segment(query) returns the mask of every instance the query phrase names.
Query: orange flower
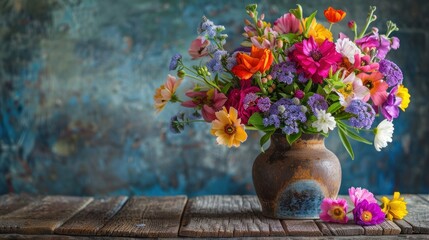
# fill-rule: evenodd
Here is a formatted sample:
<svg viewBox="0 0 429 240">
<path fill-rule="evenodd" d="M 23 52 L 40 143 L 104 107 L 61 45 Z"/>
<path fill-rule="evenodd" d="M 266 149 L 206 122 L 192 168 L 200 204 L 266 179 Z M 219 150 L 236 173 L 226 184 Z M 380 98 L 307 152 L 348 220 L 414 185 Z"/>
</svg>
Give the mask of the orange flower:
<svg viewBox="0 0 429 240">
<path fill-rule="evenodd" d="M 342 20 L 343 20 L 347 13 L 339 9 L 335 9 L 331 7 L 330 7 L 324 11 L 324 14 L 327 20 L 332 24 L 336 23 Z"/>
<path fill-rule="evenodd" d="M 175 80 L 177 79 L 173 76 L 169 75 L 168 74 L 167 81 L 157 89 L 153 98 L 154 98 L 155 102 L 154 106 L 157 112 L 159 112 L 163 110 L 165 106 L 169 101 L 173 99 L 175 93 L 182 81 L 182 79 Z"/>
<path fill-rule="evenodd" d="M 251 53 L 250 56 L 244 53 L 238 53 L 236 57 L 237 65 L 233 67 L 231 71 L 238 77 L 243 80 L 247 80 L 251 78 L 255 73 L 259 72 L 263 73 L 270 68 L 273 61 L 273 55 L 269 49 L 261 49 L 256 47 L 252 45 Z"/>
<path fill-rule="evenodd" d="M 365 86 L 370 90 L 370 94 L 371 95 L 364 98 L 363 101 L 368 101 L 370 96 L 371 98 L 375 106 L 381 106 L 387 98 L 387 94 L 386 90 L 388 89 L 388 84 L 384 81 L 381 79 L 385 76 L 379 72 L 373 72 L 370 74 L 365 73 L 361 73 L 356 76 L 361 79 L 364 87 Z"/>
<path fill-rule="evenodd" d="M 238 119 L 238 112 L 235 108 L 231 107 L 229 109 L 229 113 L 225 107 L 223 109 L 215 113 L 217 119 L 212 121 L 212 125 L 211 134 L 217 137 L 216 141 L 220 144 L 225 145 L 229 147 L 239 147 L 241 142 L 247 141 L 247 134 L 244 129 L 244 125 L 241 124 L 241 119 Z"/>
</svg>

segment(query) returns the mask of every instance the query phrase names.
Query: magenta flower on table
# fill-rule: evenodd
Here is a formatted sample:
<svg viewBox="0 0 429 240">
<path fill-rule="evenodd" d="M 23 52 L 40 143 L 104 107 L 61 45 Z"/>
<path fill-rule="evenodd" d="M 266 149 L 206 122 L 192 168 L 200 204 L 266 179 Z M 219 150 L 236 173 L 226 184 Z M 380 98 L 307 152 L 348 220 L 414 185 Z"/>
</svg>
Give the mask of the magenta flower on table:
<svg viewBox="0 0 429 240">
<path fill-rule="evenodd" d="M 292 14 L 290 13 L 286 13 L 275 21 L 273 29 L 277 32 L 281 34 L 292 33 L 300 33 L 300 23 L 298 19 Z"/>
<path fill-rule="evenodd" d="M 355 206 L 362 201 L 365 200 L 369 203 L 377 203 L 377 201 L 374 196 L 373 193 L 369 192 L 367 189 L 358 187 L 359 188 L 350 187 L 348 190 L 350 198 L 354 205 Z"/>
<path fill-rule="evenodd" d="M 211 89 L 207 91 L 190 91 L 186 92 L 186 96 L 190 97 L 192 100 L 185 101 L 181 105 L 185 107 L 192 108 L 201 108 L 201 113 L 205 121 L 210 122 L 216 119 L 215 112 L 220 111 L 227 101 L 227 97 L 223 93 L 219 93 L 216 89 Z"/>
<path fill-rule="evenodd" d="M 331 222 L 342 223 L 346 223 L 348 222 L 347 211 L 347 201 L 344 199 L 340 199 L 342 198 L 334 199 L 326 198 L 322 201 L 321 206 L 321 212 L 319 216 L 322 221 Z"/>
<path fill-rule="evenodd" d="M 402 103 L 402 99 L 401 98 L 396 96 L 396 94 L 398 90 L 398 85 L 391 90 L 391 91 L 387 97 L 386 101 L 382 104 L 381 111 L 383 115 L 387 120 L 391 121 L 399 116 L 399 107 Z"/>
<path fill-rule="evenodd" d="M 338 53 L 335 49 L 335 44 L 327 40 L 326 40 L 319 46 L 316 42 L 312 36 L 311 38 L 307 40 L 305 39 L 301 42 L 295 44 L 295 50 L 291 52 L 290 57 L 292 61 L 296 62 L 298 67 L 297 70 L 298 73 L 304 73 L 306 77 L 311 78 L 313 82 L 317 84 L 321 84 L 324 78 L 328 77 L 330 69 L 335 72 L 339 63 L 342 61 L 342 55 Z"/>
<path fill-rule="evenodd" d="M 370 203 L 365 199 L 363 200 L 357 204 L 353 210 L 354 219 L 355 223 L 360 225 L 363 226 L 375 225 L 380 224 L 385 221 L 385 213 L 383 212 L 382 211 L 380 206 L 375 202 L 376 203 Z"/>
</svg>

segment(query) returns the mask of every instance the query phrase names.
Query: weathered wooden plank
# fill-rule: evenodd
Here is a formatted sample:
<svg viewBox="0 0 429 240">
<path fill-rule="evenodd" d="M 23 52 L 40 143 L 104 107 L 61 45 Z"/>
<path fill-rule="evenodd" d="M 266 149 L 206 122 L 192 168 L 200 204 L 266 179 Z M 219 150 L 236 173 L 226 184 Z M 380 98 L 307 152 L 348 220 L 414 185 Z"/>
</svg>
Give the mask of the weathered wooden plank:
<svg viewBox="0 0 429 240">
<path fill-rule="evenodd" d="M 320 230 L 323 234 L 325 236 L 332 236 L 332 234 L 325 222 L 324 222 L 320 220 L 315 220 L 316 225 L 318 226 Z"/>
<path fill-rule="evenodd" d="M 408 215 L 403 219 L 406 221 L 413 227 L 413 233 L 420 233 L 429 234 L 429 205 L 427 201 L 421 197 L 417 195 L 403 194 L 402 197 L 404 197 L 407 204 Z"/>
<path fill-rule="evenodd" d="M 137 240 L 142 238 L 117 237 L 93 236 L 78 236 L 56 235 L 32 235 L 24 234 L 26 235 L 18 234 L 0 234 L 0 239 L 23 240 L 47 240 L 45 239 L 54 240 Z"/>
<path fill-rule="evenodd" d="M 32 202 L 42 199 L 41 198 L 40 196 L 34 196 L 26 194 L 8 194 L 0 196 L 0 216 L 3 215 L 7 214 L 25 206 Z"/>
<path fill-rule="evenodd" d="M 298 236 L 323 236 L 322 232 L 321 232 L 316 224 L 313 220 L 282 220 L 281 222 L 285 231 L 287 235 Z"/>
<path fill-rule="evenodd" d="M 429 194 L 419 194 L 419 196 L 426 200 L 428 203 L 429 205 Z"/>
<path fill-rule="evenodd" d="M 173 197 L 134 197 L 128 200 L 121 210 L 107 222 L 107 224 L 97 232 L 97 235 L 133 237 L 177 237 L 180 225 L 180 220 L 187 200 L 187 196 L 177 196 Z"/>
<path fill-rule="evenodd" d="M 101 229 L 119 210 L 124 204 L 128 198 L 124 196 L 114 197 L 96 199 L 89 204 L 82 210 L 74 216 L 61 226 L 54 231 L 58 234 L 73 235 L 95 235 L 99 229 Z"/>
<path fill-rule="evenodd" d="M 49 196 L 32 203 L 26 206 L 8 214 L 0 216 L 0 233 L 12 233 L 35 234 L 49 234 L 83 208 L 92 200 L 92 198 L 86 197 Z"/>
<path fill-rule="evenodd" d="M 276 219 L 272 219 L 264 217 L 258 200 L 255 196 L 201 196 L 189 200 L 185 210 L 179 235 L 190 237 L 239 237 L 262 236 L 281 236 L 286 235 L 280 221 Z"/>
</svg>

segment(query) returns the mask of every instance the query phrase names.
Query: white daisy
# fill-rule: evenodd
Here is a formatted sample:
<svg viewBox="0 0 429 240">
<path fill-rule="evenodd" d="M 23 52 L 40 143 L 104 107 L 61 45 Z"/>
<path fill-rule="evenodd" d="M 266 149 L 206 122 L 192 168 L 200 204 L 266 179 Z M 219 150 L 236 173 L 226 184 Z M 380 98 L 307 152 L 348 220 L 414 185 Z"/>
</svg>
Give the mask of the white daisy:
<svg viewBox="0 0 429 240">
<path fill-rule="evenodd" d="M 312 127 L 314 127 L 318 130 L 316 131 L 323 131 L 324 133 L 328 133 L 329 130 L 333 130 L 336 126 L 335 118 L 330 114 L 332 113 L 327 113 L 325 112 L 327 111 L 323 110 L 316 109 L 316 115 L 317 119 L 316 121 L 312 123 Z"/>
<path fill-rule="evenodd" d="M 339 39 L 336 41 L 335 48 L 337 52 L 342 54 L 343 56 L 348 58 L 349 62 L 354 65 L 355 59 L 354 57 L 356 53 L 357 54 L 362 55 L 361 51 L 360 50 L 356 45 L 354 42 L 353 42 L 348 38 L 342 38 L 344 39 Z"/>
<path fill-rule="evenodd" d="M 379 151 L 383 148 L 386 147 L 388 142 L 392 142 L 392 138 L 394 129 L 394 124 L 386 119 L 381 122 L 380 123 L 375 130 L 375 134 L 374 145 L 376 150 Z"/>
</svg>

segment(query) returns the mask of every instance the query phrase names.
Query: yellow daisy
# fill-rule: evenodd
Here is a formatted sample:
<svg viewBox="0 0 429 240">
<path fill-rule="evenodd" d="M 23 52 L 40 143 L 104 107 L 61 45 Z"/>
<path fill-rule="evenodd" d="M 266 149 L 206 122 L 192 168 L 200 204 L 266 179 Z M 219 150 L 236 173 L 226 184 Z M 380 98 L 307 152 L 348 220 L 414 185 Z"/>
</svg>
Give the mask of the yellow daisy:
<svg viewBox="0 0 429 240">
<path fill-rule="evenodd" d="M 409 213 L 406 209 L 406 203 L 404 200 L 404 198 L 400 198 L 400 193 L 398 192 L 394 192 L 393 199 L 391 200 L 384 196 L 381 200 L 382 204 L 381 206 L 382 210 L 386 215 L 386 216 L 389 220 L 396 219 L 402 219 Z"/>
</svg>

